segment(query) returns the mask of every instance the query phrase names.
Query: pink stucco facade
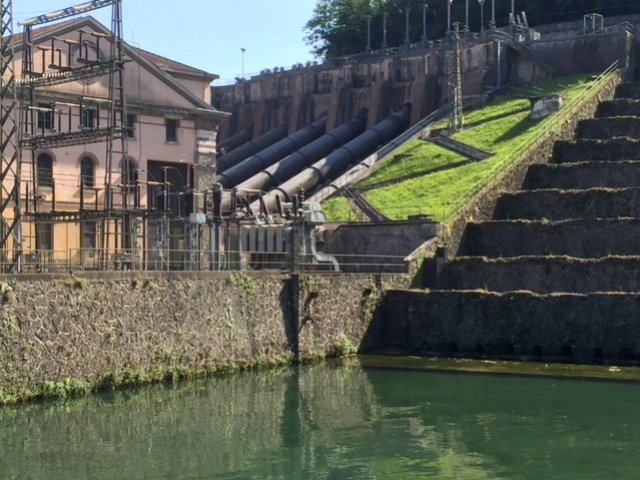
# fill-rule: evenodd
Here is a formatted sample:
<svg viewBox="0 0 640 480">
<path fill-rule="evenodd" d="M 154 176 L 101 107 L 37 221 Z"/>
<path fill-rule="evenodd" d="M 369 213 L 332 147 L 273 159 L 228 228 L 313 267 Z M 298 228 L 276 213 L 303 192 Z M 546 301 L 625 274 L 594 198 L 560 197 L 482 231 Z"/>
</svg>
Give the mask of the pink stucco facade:
<svg viewBox="0 0 640 480">
<path fill-rule="evenodd" d="M 197 210 L 201 208 L 202 192 L 206 187 L 198 172 L 212 170 L 215 160 L 215 136 L 220 123 L 228 116 L 210 106 L 210 85 L 216 76 L 129 46 L 125 45 L 124 89 L 126 93 L 127 114 L 133 128 L 126 141 L 128 159 L 135 168 L 143 209 L 151 202 L 147 197 L 147 181 L 161 181 L 149 171 L 150 162 L 167 166 L 186 166 L 184 183 L 196 188 Z M 28 192 L 31 205 L 36 194 L 40 200 L 37 208 L 43 212 L 51 211 L 54 195 L 57 211 L 78 211 L 80 204 L 82 178 L 85 178 L 83 191 L 85 208 L 103 207 L 105 179 L 109 176 L 106 170 L 107 144 L 103 142 L 72 146 L 21 151 L 22 166 L 21 199 L 25 206 Z M 84 128 L 107 127 L 109 75 L 86 80 L 69 82 L 36 89 L 36 104 L 44 109 L 32 112 L 37 133 L 52 136 L 69 131 L 80 130 L 83 123 L 92 122 Z M 98 46 L 89 32 L 109 33 L 107 29 L 91 17 L 84 17 L 39 31 L 34 29 L 32 44 L 33 60 L 31 71 L 47 74 L 54 73 L 50 66 L 52 62 L 67 65 L 67 47 L 51 56 L 52 37 L 56 46 L 65 46 L 78 40 L 78 30 L 83 29 L 85 39 L 89 38 L 89 57 L 108 58 L 110 48 L 109 38 L 101 38 Z M 47 246 L 55 251 L 81 246 L 80 225 L 54 225 L 53 245 Z M 18 81 L 24 77 L 22 69 L 25 46 L 17 36 L 14 68 Z M 39 184 L 34 192 L 32 179 L 34 166 L 39 165 L 39 158 L 46 158 L 40 165 L 48 169 L 46 155 L 52 160 L 50 172 L 38 172 Z M 25 252 L 36 249 L 32 228 L 25 222 L 23 248 Z M 113 159 L 111 171 L 111 184 L 119 184 L 122 170 L 120 159 Z M 80 108 L 72 106 L 81 98 L 84 110 L 82 117 Z M 94 168 L 82 170 L 82 164 L 90 160 Z M 72 52 L 70 64 L 77 62 L 77 53 Z M 90 169 L 93 176 L 92 182 L 85 179 Z M 7 149 L 4 156 L 12 155 Z M 28 129 L 22 122 L 21 128 Z"/>
</svg>

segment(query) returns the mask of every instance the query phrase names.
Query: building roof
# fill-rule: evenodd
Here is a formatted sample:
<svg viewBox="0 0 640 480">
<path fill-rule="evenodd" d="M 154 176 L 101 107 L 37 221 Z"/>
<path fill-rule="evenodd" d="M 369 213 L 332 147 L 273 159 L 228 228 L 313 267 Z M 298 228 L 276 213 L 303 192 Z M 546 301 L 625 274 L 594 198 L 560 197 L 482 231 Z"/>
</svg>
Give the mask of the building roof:
<svg viewBox="0 0 640 480">
<path fill-rule="evenodd" d="M 139 54 L 159 68 L 174 73 L 179 73 L 196 76 L 202 78 L 209 78 L 212 80 L 219 78 L 219 76 L 205 71 L 142 49 L 135 47 L 130 47 L 135 49 Z M 71 26 L 75 24 L 85 23 L 86 19 L 90 18 L 95 21 L 92 16 L 86 16 L 82 17 L 78 17 L 68 20 L 43 26 L 32 30 L 32 39 L 36 40 L 41 36 L 59 28 Z M 23 33 L 15 33 L 14 38 L 16 48 L 21 45 L 23 41 Z"/>
<path fill-rule="evenodd" d="M 215 75 L 166 58 L 141 49 L 135 48 L 123 41 L 125 55 L 136 60 L 150 71 L 158 78 L 173 88 L 186 98 L 190 100 L 201 114 L 213 115 L 222 118 L 228 118 L 229 113 L 219 111 L 196 95 L 177 79 L 178 77 L 203 80 L 210 82 L 219 77 Z M 62 34 L 68 31 L 86 26 L 90 27 L 97 31 L 107 34 L 112 32 L 91 16 L 84 16 L 45 26 L 32 30 L 32 42 L 39 42 L 46 41 L 49 37 Z M 15 49 L 22 49 L 24 40 L 22 34 L 14 34 Z"/>
<path fill-rule="evenodd" d="M 57 28 L 63 25 L 70 25 L 74 23 L 78 22 L 78 17 L 73 19 L 59 23 L 46 25 L 36 29 L 32 29 L 32 35 L 38 36 L 48 32 Z M 14 33 L 14 40 L 16 47 L 23 42 L 23 33 Z"/>
<path fill-rule="evenodd" d="M 136 47 L 136 50 L 139 51 L 141 55 L 158 67 L 166 70 L 178 73 L 185 73 L 203 77 L 212 77 L 212 80 L 219 78 L 219 76 L 205 71 L 159 55 Z"/>
</svg>

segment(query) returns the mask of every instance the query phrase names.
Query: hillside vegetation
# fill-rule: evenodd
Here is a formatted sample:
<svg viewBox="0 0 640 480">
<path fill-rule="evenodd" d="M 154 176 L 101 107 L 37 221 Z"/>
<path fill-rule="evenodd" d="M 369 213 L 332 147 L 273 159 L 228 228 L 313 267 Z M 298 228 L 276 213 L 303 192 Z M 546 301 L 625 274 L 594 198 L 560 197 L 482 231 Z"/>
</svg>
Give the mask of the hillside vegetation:
<svg viewBox="0 0 640 480">
<path fill-rule="evenodd" d="M 364 52 L 368 37 L 367 18 L 370 18 L 371 48 L 381 48 L 383 37 L 383 15 L 387 14 L 387 46 L 396 47 L 404 43 L 406 27 L 406 8 L 410 7 L 409 28 L 409 38 L 412 43 L 420 41 L 423 34 L 423 4 L 429 4 L 425 13 L 428 39 L 435 40 L 442 38 L 447 28 L 447 2 L 443 0 L 428 2 L 421 0 L 317 0 L 312 16 L 304 27 L 305 39 L 318 57 L 329 58 Z M 532 26 L 568 21 L 582 22 L 584 14 L 596 13 L 608 17 L 640 13 L 640 2 L 629 0 L 516 0 L 514 6 L 518 15 L 525 11 L 528 22 Z M 472 0 L 468 2 L 469 12 L 469 29 L 475 33 L 481 30 L 482 6 L 478 1 Z M 495 0 L 496 26 L 503 27 L 508 24 L 512 4 L 507 0 Z M 462 1 L 452 1 L 451 6 L 451 22 L 465 22 L 467 2 Z M 488 27 L 491 16 L 491 2 L 487 0 L 484 4 L 484 28 Z"/>
</svg>

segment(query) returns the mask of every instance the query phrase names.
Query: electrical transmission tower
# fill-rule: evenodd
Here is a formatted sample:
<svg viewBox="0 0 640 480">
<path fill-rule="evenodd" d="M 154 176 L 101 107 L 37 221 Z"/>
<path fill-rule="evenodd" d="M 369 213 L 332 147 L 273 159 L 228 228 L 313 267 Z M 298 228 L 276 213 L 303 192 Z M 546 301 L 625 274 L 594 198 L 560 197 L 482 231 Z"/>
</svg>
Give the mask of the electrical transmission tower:
<svg viewBox="0 0 640 480">
<path fill-rule="evenodd" d="M 1 7 L 0 70 L 0 153 L 1 157 L 0 180 L 0 255 L 2 273 L 18 273 L 20 266 L 20 260 L 22 249 L 21 226 L 20 187 L 21 162 L 18 153 L 18 144 L 16 80 L 14 66 L 14 58 L 15 54 L 13 30 L 13 9 L 11 0 L 2 0 Z"/>
<path fill-rule="evenodd" d="M 462 83 L 461 62 L 460 39 L 460 25 L 458 21 L 454 25 L 453 37 L 454 43 L 454 47 L 452 63 L 448 71 L 450 94 L 450 113 L 448 126 L 450 133 L 458 132 L 463 129 L 464 125 L 462 98 Z"/>
</svg>

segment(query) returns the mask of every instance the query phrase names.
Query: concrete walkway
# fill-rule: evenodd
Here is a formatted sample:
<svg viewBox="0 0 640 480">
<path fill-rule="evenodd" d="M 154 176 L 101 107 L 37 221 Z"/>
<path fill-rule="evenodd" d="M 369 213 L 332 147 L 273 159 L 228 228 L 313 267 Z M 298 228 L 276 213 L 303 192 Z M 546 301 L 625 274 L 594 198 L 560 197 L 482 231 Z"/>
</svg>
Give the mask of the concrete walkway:
<svg viewBox="0 0 640 480">
<path fill-rule="evenodd" d="M 427 137 L 425 140 L 436 144 L 441 147 L 454 152 L 469 159 L 471 161 L 480 161 L 491 157 L 493 154 L 489 152 L 476 148 L 440 133 Z"/>
</svg>

